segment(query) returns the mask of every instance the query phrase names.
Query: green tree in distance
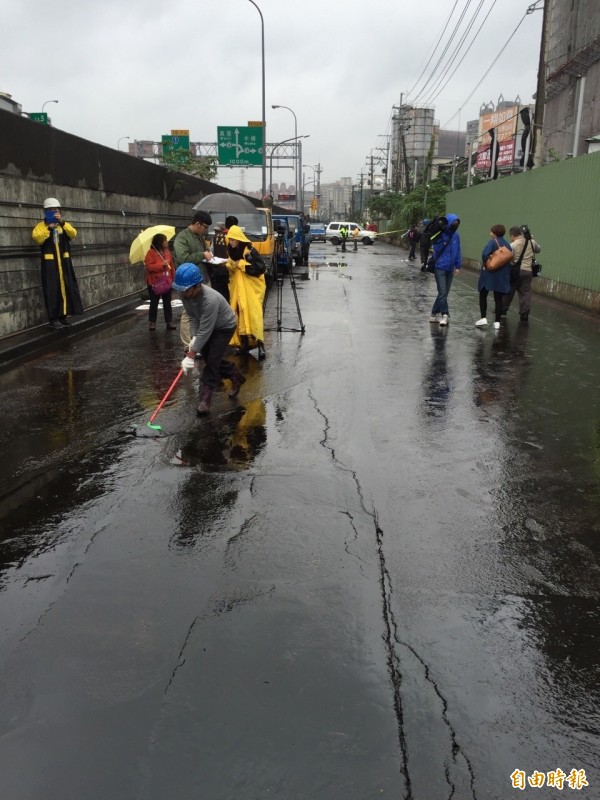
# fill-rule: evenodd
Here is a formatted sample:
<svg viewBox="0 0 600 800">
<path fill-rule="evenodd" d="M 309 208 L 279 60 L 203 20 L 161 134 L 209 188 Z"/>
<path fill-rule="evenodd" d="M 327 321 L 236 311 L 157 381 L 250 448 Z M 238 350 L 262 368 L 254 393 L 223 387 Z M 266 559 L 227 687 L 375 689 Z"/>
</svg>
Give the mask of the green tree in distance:
<svg viewBox="0 0 600 800">
<path fill-rule="evenodd" d="M 217 177 L 218 171 L 217 169 L 218 161 L 216 157 L 209 156 L 205 157 L 197 157 L 193 155 L 188 151 L 163 148 L 162 162 L 163 166 L 171 172 L 179 172 L 201 178 L 205 180 L 212 180 Z"/>
</svg>

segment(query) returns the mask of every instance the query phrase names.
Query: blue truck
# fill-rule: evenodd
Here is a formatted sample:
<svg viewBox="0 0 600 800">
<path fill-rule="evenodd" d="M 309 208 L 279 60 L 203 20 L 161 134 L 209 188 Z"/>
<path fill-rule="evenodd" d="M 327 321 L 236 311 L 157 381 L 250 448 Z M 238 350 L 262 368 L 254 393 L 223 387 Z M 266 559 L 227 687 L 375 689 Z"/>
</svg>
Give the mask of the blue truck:
<svg viewBox="0 0 600 800">
<path fill-rule="evenodd" d="M 293 263 L 293 256 L 292 251 L 293 237 L 288 222 L 287 217 L 278 215 L 273 215 L 273 226 L 275 237 L 275 256 L 274 263 L 276 270 L 282 272 L 291 271 Z"/>
<path fill-rule="evenodd" d="M 273 221 L 275 225 L 278 221 L 287 224 L 288 231 L 288 235 L 291 241 L 291 257 L 294 263 L 298 266 L 307 266 L 308 262 L 310 243 L 310 227 L 299 214 L 290 214 L 280 215 L 273 215 Z"/>
</svg>

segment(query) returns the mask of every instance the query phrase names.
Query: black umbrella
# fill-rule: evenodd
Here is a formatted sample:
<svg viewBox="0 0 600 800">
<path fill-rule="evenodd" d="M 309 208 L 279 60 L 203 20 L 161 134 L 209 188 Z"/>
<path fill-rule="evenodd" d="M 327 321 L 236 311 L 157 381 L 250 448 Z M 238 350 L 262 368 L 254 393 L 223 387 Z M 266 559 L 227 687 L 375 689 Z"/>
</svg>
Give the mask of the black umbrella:
<svg viewBox="0 0 600 800">
<path fill-rule="evenodd" d="M 193 211 L 203 210 L 210 214 L 215 213 L 233 214 L 240 213 L 250 213 L 255 212 L 256 206 L 247 198 L 237 194 L 224 192 L 207 195 L 199 201 L 193 207 Z"/>
</svg>

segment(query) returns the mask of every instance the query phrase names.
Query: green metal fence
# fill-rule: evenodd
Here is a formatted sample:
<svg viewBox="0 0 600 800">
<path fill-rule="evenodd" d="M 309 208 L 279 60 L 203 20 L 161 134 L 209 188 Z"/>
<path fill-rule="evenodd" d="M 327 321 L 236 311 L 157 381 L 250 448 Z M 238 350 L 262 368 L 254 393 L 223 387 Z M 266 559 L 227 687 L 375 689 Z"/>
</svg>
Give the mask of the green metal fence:
<svg viewBox="0 0 600 800">
<path fill-rule="evenodd" d="M 598 231 L 600 219 L 600 151 L 451 193 L 447 195 L 447 212 L 456 213 L 461 219 L 460 233 L 464 260 L 473 264 L 478 263 L 492 224 L 504 224 L 508 230 L 513 225 L 528 224 L 534 236 L 543 248 L 539 258 L 543 266 L 542 276 L 533 283 L 537 291 L 600 313 L 600 236 Z"/>
</svg>

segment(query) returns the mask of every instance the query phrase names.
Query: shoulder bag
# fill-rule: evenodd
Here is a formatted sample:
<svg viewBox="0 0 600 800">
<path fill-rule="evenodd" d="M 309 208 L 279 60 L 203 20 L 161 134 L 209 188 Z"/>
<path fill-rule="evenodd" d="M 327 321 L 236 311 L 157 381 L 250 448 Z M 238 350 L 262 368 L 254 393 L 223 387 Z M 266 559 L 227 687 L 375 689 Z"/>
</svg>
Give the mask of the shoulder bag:
<svg viewBox="0 0 600 800">
<path fill-rule="evenodd" d="M 152 285 L 153 292 L 157 295 L 163 295 L 167 293 L 171 290 L 172 286 L 172 280 L 168 271 L 162 275 L 158 281 Z"/>
<path fill-rule="evenodd" d="M 494 237 L 498 246 L 488 257 L 485 264 L 485 268 L 489 271 L 493 272 L 498 270 L 510 262 L 513 255 L 512 250 L 504 245 L 499 245 L 496 237 Z"/>
</svg>

